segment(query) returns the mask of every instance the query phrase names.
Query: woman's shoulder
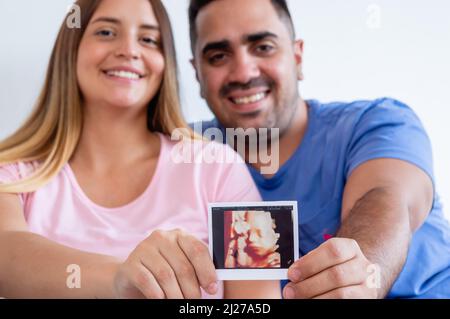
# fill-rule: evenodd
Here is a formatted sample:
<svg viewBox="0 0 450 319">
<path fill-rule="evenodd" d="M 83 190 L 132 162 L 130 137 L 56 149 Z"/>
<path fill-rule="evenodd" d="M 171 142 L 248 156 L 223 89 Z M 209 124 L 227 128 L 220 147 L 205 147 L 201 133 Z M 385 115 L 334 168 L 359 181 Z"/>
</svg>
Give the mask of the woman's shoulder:
<svg viewBox="0 0 450 319">
<path fill-rule="evenodd" d="M 167 146 L 167 150 L 173 162 L 177 164 L 181 163 L 190 164 L 206 164 L 214 166 L 220 165 L 225 165 L 225 166 L 238 164 L 243 165 L 245 164 L 241 156 L 232 149 L 229 145 L 200 138 L 177 137 L 164 135 L 163 138 L 163 147 Z"/>
<path fill-rule="evenodd" d="M 39 165 L 39 161 L 19 161 L 19 162 L 4 164 L 0 164 L 0 182 L 14 182 L 25 178 L 31 175 L 38 169 Z"/>
<path fill-rule="evenodd" d="M 172 140 L 169 136 L 165 136 L 163 142 L 170 146 L 167 149 L 173 165 L 174 171 L 181 177 L 180 170 L 189 172 L 195 177 L 189 180 L 203 189 L 207 195 L 208 202 L 258 201 L 260 200 L 260 196 L 245 162 L 239 154 L 232 149 L 229 145 L 202 139 L 190 139 Z"/>
</svg>

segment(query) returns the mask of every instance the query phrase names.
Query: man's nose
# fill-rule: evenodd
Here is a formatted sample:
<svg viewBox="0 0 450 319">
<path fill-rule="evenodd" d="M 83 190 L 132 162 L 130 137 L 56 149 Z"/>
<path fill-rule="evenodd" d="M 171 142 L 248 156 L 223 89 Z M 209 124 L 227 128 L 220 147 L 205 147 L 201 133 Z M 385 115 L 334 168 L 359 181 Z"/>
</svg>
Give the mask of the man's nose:
<svg viewBox="0 0 450 319">
<path fill-rule="evenodd" d="M 247 53 L 240 53 L 234 56 L 234 60 L 231 66 L 231 71 L 229 77 L 229 82 L 246 83 L 255 78 L 258 78 L 260 75 L 259 65 L 254 57 Z"/>
<path fill-rule="evenodd" d="M 131 36 L 124 36 L 119 42 L 115 54 L 117 57 L 124 58 L 128 60 L 138 59 L 140 56 L 140 47 L 138 42 Z"/>
</svg>

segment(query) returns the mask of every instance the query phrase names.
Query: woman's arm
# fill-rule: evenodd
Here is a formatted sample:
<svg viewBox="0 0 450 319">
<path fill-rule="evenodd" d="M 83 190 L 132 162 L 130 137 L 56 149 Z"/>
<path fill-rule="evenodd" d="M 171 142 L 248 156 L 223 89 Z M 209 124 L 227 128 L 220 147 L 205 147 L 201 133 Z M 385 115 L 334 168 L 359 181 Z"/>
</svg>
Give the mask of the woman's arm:
<svg viewBox="0 0 450 319">
<path fill-rule="evenodd" d="M 120 261 L 112 257 L 84 252 L 63 246 L 28 231 L 20 201 L 18 195 L 0 194 L 0 297 L 15 298 L 114 298 L 113 280 Z M 81 288 L 70 289 L 67 284 L 67 280 L 71 274 L 67 272 L 67 266 L 75 264 L 80 267 Z"/>
<path fill-rule="evenodd" d="M 224 284 L 224 298 L 227 299 L 281 299 L 281 287 L 279 281 L 225 281 Z"/>
<path fill-rule="evenodd" d="M 133 298 L 201 298 L 200 286 L 211 294 L 217 292 L 215 269 L 206 245 L 194 237 L 179 230 L 154 232 L 137 246 L 124 263 L 111 257 L 84 252 L 63 246 L 28 231 L 18 196 L 0 194 L 0 296 L 10 298 L 18 297 L 23 298 L 112 298 L 116 297 Z M 70 289 L 67 284 L 68 279 L 71 274 L 67 272 L 67 266 L 77 264 L 81 272 L 81 288 Z"/>
</svg>

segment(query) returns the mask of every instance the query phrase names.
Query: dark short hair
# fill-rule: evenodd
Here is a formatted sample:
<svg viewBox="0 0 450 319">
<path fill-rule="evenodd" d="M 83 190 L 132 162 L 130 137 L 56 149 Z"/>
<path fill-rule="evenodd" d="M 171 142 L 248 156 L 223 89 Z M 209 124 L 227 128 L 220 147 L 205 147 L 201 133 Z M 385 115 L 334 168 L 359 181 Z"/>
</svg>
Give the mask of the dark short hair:
<svg viewBox="0 0 450 319">
<path fill-rule="evenodd" d="M 196 23 L 196 19 L 201 9 L 216 0 L 190 0 L 189 11 L 190 38 L 191 42 L 191 49 L 194 54 L 195 43 L 196 45 L 198 34 L 197 36 Z M 293 39 L 295 39 L 295 30 L 291 15 L 287 4 L 286 0 L 270 0 L 276 11 L 281 19 L 285 22 L 287 27 L 290 32 Z"/>
</svg>

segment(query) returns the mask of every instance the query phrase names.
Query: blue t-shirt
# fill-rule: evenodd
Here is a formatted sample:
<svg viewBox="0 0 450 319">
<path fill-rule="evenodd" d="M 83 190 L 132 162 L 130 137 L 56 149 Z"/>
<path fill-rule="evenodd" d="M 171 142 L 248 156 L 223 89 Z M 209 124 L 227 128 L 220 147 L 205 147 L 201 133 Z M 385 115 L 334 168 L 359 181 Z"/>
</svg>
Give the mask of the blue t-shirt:
<svg viewBox="0 0 450 319">
<path fill-rule="evenodd" d="M 316 248 L 328 238 L 336 234 L 340 226 L 343 191 L 347 180 L 354 169 L 368 160 L 379 158 L 391 158 L 403 160 L 413 164 L 425 171 L 434 181 L 431 144 L 419 119 L 409 107 L 393 99 L 384 98 L 373 101 L 358 101 L 351 103 L 334 103 L 322 104 L 315 100 L 307 100 L 309 118 L 306 133 L 300 145 L 291 157 L 272 178 L 266 179 L 252 166 L 248 165 L 250 171 L 264 200 L 296 200 L 299 204 L 299 238 L 300 256 Z M 405 265 L 387 297 L 392 298 L 450 298 L 450 227 L 442 212 L 442 207 L 436 193 L 432 209 L 423 225 L 414 233 Z M 202 131 L 211 128 L 218 128 L 225 132 L 216 119 L 202 124 Z"/>
</svg>

